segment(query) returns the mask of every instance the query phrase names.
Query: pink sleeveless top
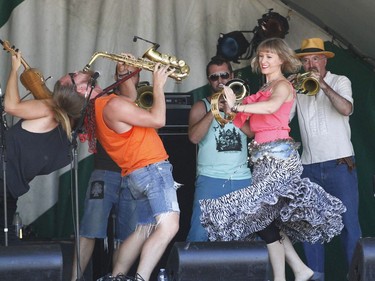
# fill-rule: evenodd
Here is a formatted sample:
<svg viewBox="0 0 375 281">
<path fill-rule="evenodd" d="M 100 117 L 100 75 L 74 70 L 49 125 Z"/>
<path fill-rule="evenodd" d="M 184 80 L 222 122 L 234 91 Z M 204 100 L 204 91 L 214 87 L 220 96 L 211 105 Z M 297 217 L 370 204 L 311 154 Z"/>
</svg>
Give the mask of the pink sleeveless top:
<svg viewBox="0 0 375 281">
<path fill-rule="evenodd" d="M 254 140 L 259 143 L 270 142 L 279 139 L 288 139 L 290 138 L 289 134 L 290 130 L 289 123 L 290 112 L 294 103 L 296 95 L 293 88 L 293 95 L 294 97 L 291 101 L 283 103 L 279 109 L 275 113 L 271 114 L 260 114 L 238 113 L 233 121 L 234 125 L 238 127 L 242 127 L 246 120 L 250 117 L 250 128 L 255 134 Z M 270 89 L 264 91 L 260 91 L 253 95 L 247 97 L 243 100 L 242 104 L 248 104 L 261 101 L 265 101 L 269 99 L 271 95 Z"/>
</svg>

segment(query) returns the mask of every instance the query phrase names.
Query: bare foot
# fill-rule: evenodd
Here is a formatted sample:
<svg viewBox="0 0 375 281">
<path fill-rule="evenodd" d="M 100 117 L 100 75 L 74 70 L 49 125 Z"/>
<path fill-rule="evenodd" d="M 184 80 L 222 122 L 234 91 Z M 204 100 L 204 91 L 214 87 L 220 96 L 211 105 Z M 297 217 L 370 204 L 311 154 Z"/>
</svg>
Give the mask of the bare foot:
<svg viewBox="0 0 375 281">
<path fill-rule="evenodd" d="M 295 281 L 306 281 L 310 280 L 311 277 L 313 277 L 314 273 L 309 267 L 305 267 L 307 268 L 303 271 L 296 273 L 295 274 Z"/>
</svg>

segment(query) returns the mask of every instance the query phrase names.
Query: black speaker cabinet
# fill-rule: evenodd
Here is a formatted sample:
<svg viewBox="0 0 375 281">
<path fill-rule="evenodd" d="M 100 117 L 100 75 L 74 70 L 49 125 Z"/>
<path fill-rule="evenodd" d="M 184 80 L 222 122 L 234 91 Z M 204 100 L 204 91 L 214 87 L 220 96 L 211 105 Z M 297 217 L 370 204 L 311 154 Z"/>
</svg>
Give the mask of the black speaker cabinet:
<svg viewBox="0 0 375 281">
<path fill-rule="evenodd" d="M 192 211 L 193 200 L 194 198 L 196 166 L 196 146 L 189 141 L 187 134 L 175 134 L 165 135 L 161 134 L 160 136 L 164 144 L 166 150 L 169 155 L 169 160 L 173 166 L 173 176 L 175 181 L 183 185 L 177 190 L 178 201 L 181 212 L 180 215 L 180 226 L 179 231 L 175 237 L 175 241 L 186 241 L 186 237 L 190 227 L 190 222 Z"/>
<path fill-rule="evenodd" d="M 375 238 L 367 237 L 365 238 L 361 238 L 357 243 L 356 247 L 350 267 L 349 272 L 349 281 L 371 281 L 375 280 Z"/>
<path fill-rule="evenodd" d="M 266 245 L 263 241 L 245 242 L 234 242 L 176 242 L 173 246 L 170 253 L 166 267 L 171 281 L 218 281 L 223 280 L 250 281 L 263 281 L 267 280 L 268 260 L 268 254 Z"/>
<path fill-rule="evenodd" d="M 31 245 L 18 245 L 14 246 L 0 247 L 0 272 L 1 280 L 30 281 L 51 280 L 55 281 L 62 280 L 62 272 L 63 262 L 60 245 L 58 244 L 38 244 L 34 245 L 30 244 Z"/>
</svg>

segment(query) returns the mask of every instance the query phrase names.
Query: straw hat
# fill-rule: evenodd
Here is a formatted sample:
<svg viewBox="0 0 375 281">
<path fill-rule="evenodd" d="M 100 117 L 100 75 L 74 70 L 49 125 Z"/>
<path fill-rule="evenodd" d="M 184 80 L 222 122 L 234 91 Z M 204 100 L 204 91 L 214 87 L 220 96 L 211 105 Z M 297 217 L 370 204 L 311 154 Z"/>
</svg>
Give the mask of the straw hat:
<svg viewBox="0 0 375 281">
<path fill-rule="evenodd" d="M 319 38 L 308 38 L 310 39 L 305 39 L 302 41 L 301 48 L 296 54 L 299 57 L 307 56 L 308 55 L 312 55 L 316 54 L 317 55 L 321 54 L 326 56 L 327 58 L 331 58 L 335 56 L 335 54 L 334 53 L 329 51 L 325 51 L 324 44 L 323 40 Z"/>
</svg>

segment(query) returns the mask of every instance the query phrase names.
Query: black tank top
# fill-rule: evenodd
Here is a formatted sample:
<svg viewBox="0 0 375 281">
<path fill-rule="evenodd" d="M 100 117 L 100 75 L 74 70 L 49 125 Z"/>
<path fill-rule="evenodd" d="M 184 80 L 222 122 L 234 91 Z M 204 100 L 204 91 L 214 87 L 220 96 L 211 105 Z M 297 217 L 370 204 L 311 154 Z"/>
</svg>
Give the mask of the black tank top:
<svg viewBox="0 0 375 281">
<path fill-rule="evenodd" d="M 29 183 L 36 175 L 45 175 L 64 167 L 70 163 L 72 159 L 71 154 L 71 145 L 64 130 L 59 126 L 48 132 L 44 133 L 36 133 L 30 132 L 22 128 L 22 119 L 5 132 L 5 149 L 7 184 L 8 190 L 14 198 L 16 198 L 27 192 L 30 188 Z M 1 179 L 3 173 L 1 172 Z"/>
<path fill-rule="evenodd" d="M 94 155 L 94 168 L 96 169 L 113 171 L 114 172 L 121 172 L 121 168 L 113 161 L 102 146 L 99 141 L 97 141 L 96 146 L 97 151 Z"/>
</svg>

